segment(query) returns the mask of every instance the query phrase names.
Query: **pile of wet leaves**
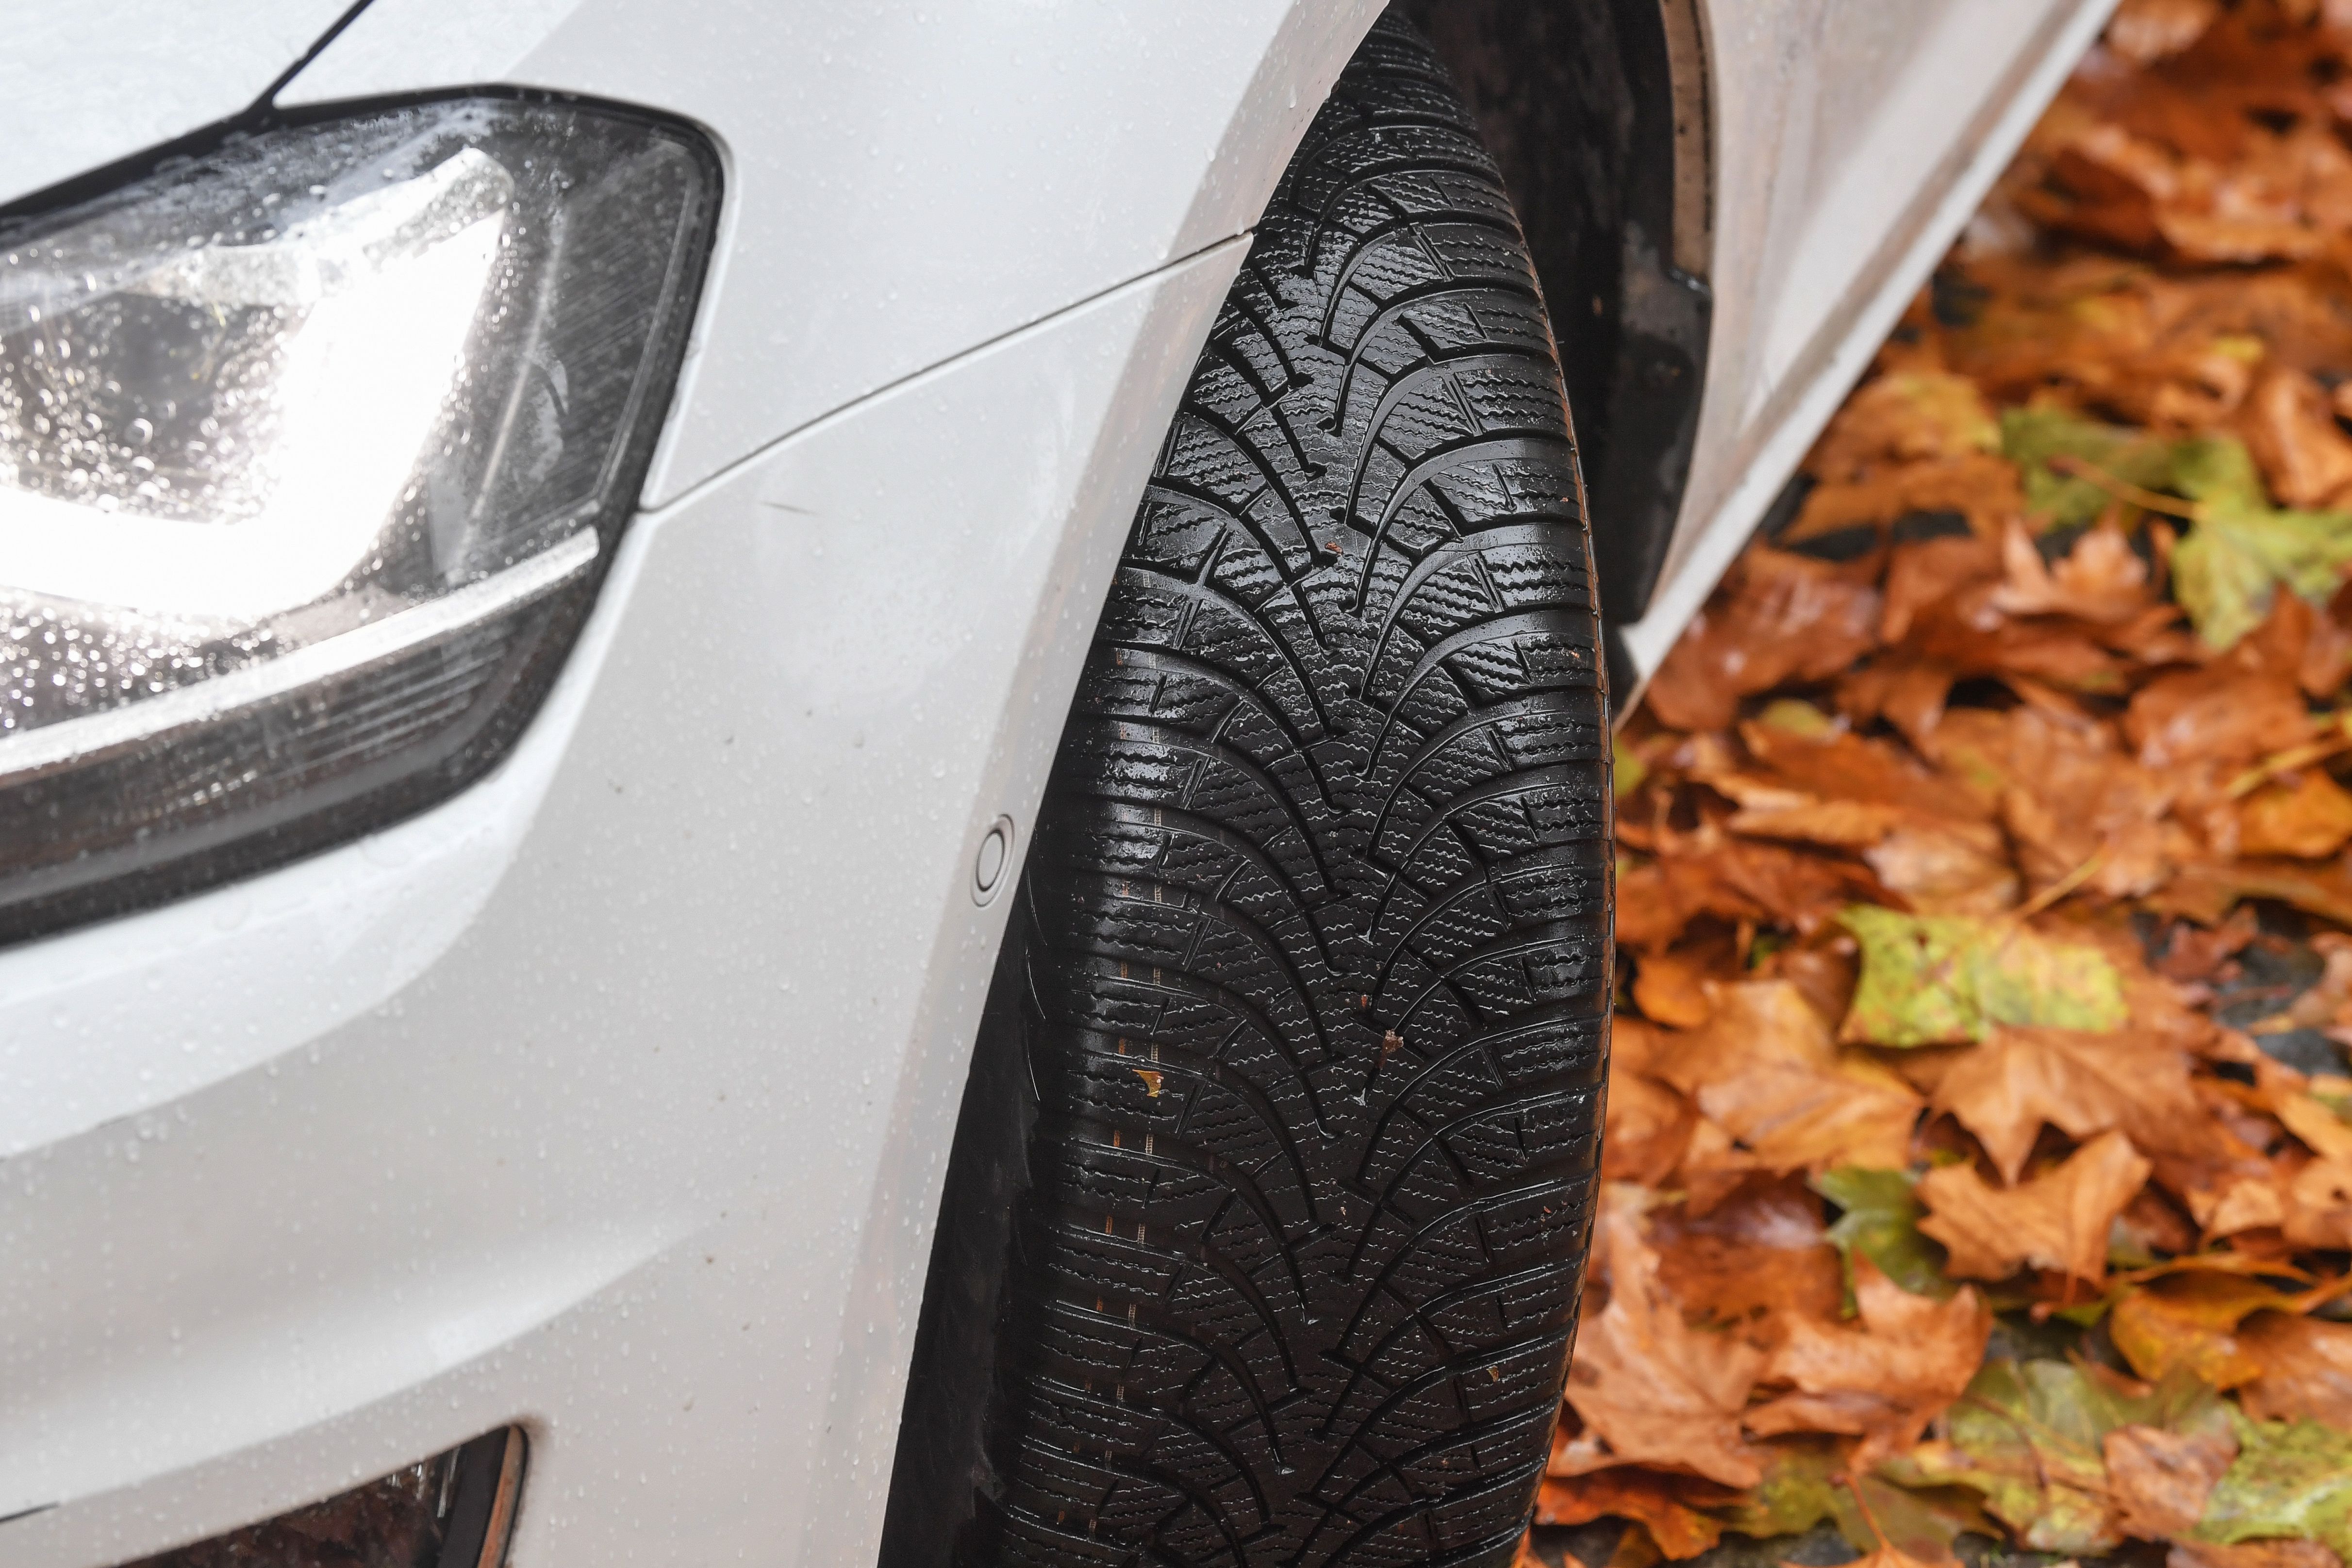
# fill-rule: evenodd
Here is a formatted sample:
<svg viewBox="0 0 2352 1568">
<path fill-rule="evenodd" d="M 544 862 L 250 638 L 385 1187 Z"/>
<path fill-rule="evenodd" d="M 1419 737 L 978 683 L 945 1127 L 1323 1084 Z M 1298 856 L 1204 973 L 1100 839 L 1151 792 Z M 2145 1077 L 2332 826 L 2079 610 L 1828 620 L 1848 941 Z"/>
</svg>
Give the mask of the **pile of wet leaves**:
<svg viewBox="0 0 2352 1568">
<path fill-rule="evenodd" d="M 1620 988 L 1591 1288 L 1528 1557 L 1637 1568 L 1662 1561 L 2040 1563 L 2093 1556 L 2193 1568 L 2341 1568 L 2352 1543 L 2352 2 L 2129 0 L 1809 457 L 1802 476 L 1663 667 L 1618 741 Z"/>
</svg>

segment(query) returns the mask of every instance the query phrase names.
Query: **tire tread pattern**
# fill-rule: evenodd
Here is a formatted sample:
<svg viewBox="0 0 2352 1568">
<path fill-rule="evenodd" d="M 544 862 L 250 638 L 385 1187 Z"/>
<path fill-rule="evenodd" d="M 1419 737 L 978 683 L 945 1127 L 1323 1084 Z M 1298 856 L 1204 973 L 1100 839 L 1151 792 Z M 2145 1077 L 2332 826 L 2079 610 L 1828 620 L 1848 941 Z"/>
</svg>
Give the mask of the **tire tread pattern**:
<svg viewBox="0 0 2352 1568">
<path fill-rule="evenodd" d="M 987 1427 L 994 1479 L 957 1548 L 967 1568 L 1503 1565 L 1525 1524 L 1565 1373 L 1595 1189 L 1611 970 L 1609 738 L 1591 557 L 1556 355 L 1517 222 L 1466 111 L 1423 41 L 1391 14 L 1349 66 L 1284 178 L 1165 441 L 1085 671 L 1016 913 L 1038 1113 Z"/>
</svg>

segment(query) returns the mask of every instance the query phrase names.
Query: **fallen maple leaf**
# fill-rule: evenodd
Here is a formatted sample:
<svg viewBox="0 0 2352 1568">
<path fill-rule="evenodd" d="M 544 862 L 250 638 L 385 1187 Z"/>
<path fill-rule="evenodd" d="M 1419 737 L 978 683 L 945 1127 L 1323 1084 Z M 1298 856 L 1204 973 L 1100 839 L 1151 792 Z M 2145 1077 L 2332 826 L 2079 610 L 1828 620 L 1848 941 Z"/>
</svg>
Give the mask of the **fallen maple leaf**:
<svg viewBox="0 0 2352 1568">
<path fill-rule="evenodd" d="M 2293 1536 L 2318 1542 L 2340 1556 L 2352 1549 L 2352 1437 L 2309 1421 L 2254 1421 L 2231 1412 L 2239 1449 L 2237 1458 L 2211 1490 L 2193 1537 L 2221 1545 Z"/>
<path fill-rule="evenodd" d="M 1994 607 L 2011 615 L 2064 614 L 2100 624 L 2123 621 L 2144 611 L 2150 602 L 2147 566 L 2131 549 L 2120 528 L 2106 520 L 2084 536 L 2054 566 L 2045 563 L 2035 543 L 2021 525 L 2012 522 L 2002 535 L 2002 580 L 1989 601 Z"/>
<path fill-rule="evenodd" d="M 1910 1128 L 1923 1106 L 1918 1098 L 1892 1076 L 1842 1057 L 1825 1024 L 1793 984 L 1759 980 L 1719 988 L 1711 1020 L 1658 1058 L 1655 1071 L 1695 1100 L 1702 1113 L 1748 1150 L 1760 1168 L 1783 1172 L 1851 1165 L 1895 1167 L 1907 1162 Z"/>
<path fill-rule="evenodd" d="M 2178 1432 L 2132 1423 L 2105 1433 L 2102 1447 L 2114 1521 L 2124 1532 L 2151 1540 L 2163 1540 L 2193 1531 L 2202 1514 L 2207 1499 L 2237 1454 L 2236 1439 L 2224 1428 Z"/>
<path fill-rule="evenodd" d="M 1638 956 L 1633 983 L 1633 997 L 1644 1018 L 1675 1028 L 1689 1029 L 1704 1023 L 1713 1010 L 1704 966 L 1669 953 L 1652 952 Z"/>
<path fill-rule="evenodd" d="M 2245 1274 L 2189 1269 L 2149 1282 L 2119 1297 L 2110 1313 L 2107 1326 L 2113 1343 L 2142 1378 L 2159 1379 L 2183 1367 L 2211 1386 L 2229 1390 L 2260 1378 L 2264 1363 L 2239 1333 L 2241 1322 L 2264 1311 L 2302 1306 L 2297 1295 Z"/>
<path fill-rule="evenodd" d="M 1687 1479 L 1630 1468 L 1618 1468 L 1574 1477 L 1547 1477 L 1540 1486 L 1534 1517 L 1538 1525 L 1574 1526 L 1609 1516 L 1626 1519 L 1647 1531 L 1650 1540 L 1668 1560 L 1685 1561 L 1717 1545 L 1724 1526 L 1684 1500 L 1681 1489 L 1688 1487 Z"/>
<path fill-rule="evenodd" d="M 2014 468 L 1990 455 L 1964 455 L 1890 465 L 1856 480 L 1823 482 L 1809 494 L 1797 519 L 1782 537 L 1787 543 L 1799 543 L 1864 526 L 1880 528 L 1917 513 L 1948 512 L 1962 515 L 1971 528 L 1990 534 L 2020 508 Z"/>
<path fill-rule="evenodd" d="M 1950 373 L 1913 372 L 1885 375 L 1860 390 L 1841 408 L 1806 461 L 1807 471 L 1822 479 L 1854 480 L 1881 466 L 1998 450 L 2000 432 L 1991 410 L 1972 380 Z"/>
<path fill-rule="evenodd" d="M 1972 1290 L 1964 1288 L 1946 1301 L 1912 1294 L 1890 1281 L 1864 1254 L 1853 1260 L 1853 1286 L 1859 1321 L 1851 1326 L 1787 1311 L 1777 1317 L 1779 1337 L 1760 1380 L 1764 1385 L 1791 1385 L 1791 1390 L 1750 1407 L 1746 1417 L 1747 1429 L 1759 1436 L 1818 1431 L 1860 1437 L 1851 1462 L 1859 1472 L 1917 1439 L 1924 1427 L 1966 1389 L 1981 1362 L 1992 1319 Z"/>
<path fill-rule="evenodd" d="M 1666 722 L 1686 729 L 1719 729 L 1730 724 L 1738 696 L 1769 689 L 1791 676 L 1818 679 L 1838 673 L 1874 642 L 1880 599 L 1874 588 L 1819 561 L 1763 547 L 1748 550 L 1659 668 L 1648 689 L 1647 702 Z"/>
<path fill-rule="evenodd" d="M 2190 1538 L 2176 1539 L 2167 1560 L 2168 1568 L 2340 1568 L 2344 1560 L 2326 1545 L 2315 1541 L 2291 1539 L 2257 1539 L 2227 1545 Z"/>
<path fill-rule="evenodd" d="M 2109 47 L 2143 67 L 2189 47 L 2221 14 L 2216 0 L 2125 0 L 2110 21 L 2105 38 Z"/>
<path fill-rule="evenodd" d="M 2342 1431 L 2352 1431 L 2352 1324 L 2321 1321 L 2292 1312 L 2264 1311 L 2253 1314 L 2237 1335 L 2244 1355 L 2259 1371 L 2241 1390 L 2242 1407 L 2254 1419 L 2308 1418 Z"/>
<path fill-rule="evenodd" d="M 2251 857 L 2187 862 L 2152 903 L 2152 906 L 2184 914 L 2210 925 L 2216 924 L 2242 901 L 2252 898 L 2270 898 L 2325 919 L 2352 925 L 2352 881 L 2340 864 L 2317 865 L 2295 860 Z"/>
<path fill-rule="evenodd" d="M 2352 632 L 2352 0 L 2122 0 L 2105 38 L 2036 128 L 1984 214 L 1806 459 L 1807 485 L 1722 585 L 1620 736 L 1620 997 L 1671 1030 L 1627 1018 L 1612 1071 L 1603 1170 L 1639 1178 L 1649 1281 L 1594 1314 L 1578 1358 L 1585 1404 L 1560 1452 L 1635 1516 L 1613 1568 L 1697 1548 L 1712 1527 L 1786 1535 L 1831 1520 L 1879 1568 L 1951 1561 L 1964 1529 L 2048 1552 L 2105 1552 L 2126 1531 L 2167 1545 L 2172 1568 L 2341 1568 L 2352 1451 L 2321 1422 L 2352 1420 L 2352 1325 L 2315 1317 L 2352 1241 L 2352 1078 L 2313 1076 L 2315 1030 L 2352 1049 L 2352 940 L 2319 926 L 2352 925 L 2352 724 L 2340 724 Z M 2154 1385 L 2057 1359 L 1986 1366 L 1924 1441 L 1870 1472 L 1953 1388 L 1958 1278 L 2000 1279 L 2017 1336 L 2061 1336 L 2085 1321 Z"/>
<path fill-rule="evenodd" d="M 1657 1208 L 1651 1213 L 1647 1237 L 1659 1259 L 1661 1282 L 1691 1317 L 1734 1324 L 1759 1313 L 1833 1316 L 1841 1310 L 1844 1291 L 1840 1258 L 1824 1233 L 1818 1197 L 1792 1180 L 1744 1182 L 1727 1200 L 1699 1210 L 1688 1203 Z"/>
<path fill-rule="evenodd" d="M 2089 1142 L 2049 1173 L 2006 1191 L 1991 1187 L 1967 1165 L 1930 1171 L 1917 1185 L 1917 1196 L 1929 1213 L 1920 1223 L 1921 1232 L 1944 1244 L 1950 1255 L 1947 1271 L 1959 1278 L 2001 1280 L 2027 1266 L 2063 1271 L 2073 1278 L 2095 1282 L 2105 1277 L 2108 1230 L 2118 1213 L 2145 1183 L 2152 1168 L 2120 1133 L 2108 1132 Z"/>
<path fill-rule="evenodd" d="M 2248 797 L 2240 807 L 2238 847 L 2242 853 L 2316 859 L 2336 853 L 2352 836 L 2352 797 L 2323 771 L 2315 768 L 2302 771 L 2291 779 L 2264 788 Z"/>
<path fill-rule="evenodd" d="M 1607 1305 L 1584 1323 L 1578 1336 L 1564 1397 L 1582 1422 L 1582 1432 L 1557 1443 L 1547 1472 L 1555 1477 L 1576 1476 L 1622 1465 L 1638 1465 L 1696 1475 L 1734 1487 L 1753 1486 L 1762 1476 L 1760 1464 L 1739 1429 L 1739 1416 L 1764 1361 L 1764 1352 L 1727 1333 L 1690 1328 L 1659 1280 L 1658 1259 L 1641 1234 L 1642 1197 L 1622 1187 L 1608 1189 L 1596 1226 L 1594 1263 L 1609 1288 Z"/>
<path fill-rule="evenodd" d="M 1853 1561 L 1849 1568 L 1930 1568 L 1929 1564 L 1891 1544 L 1882 1542 Z M 1801 1565 L 1784 1561 L 1780 1568 L 1801 1568 Z"/>
<path fill-rule="evenodd" d="M 1927 1441 L 1885 1469 L 1891 1479 L 1914 1486 L 1964 1485 L 1984 1495 L 1989 1511 L 2017 1531 L 2021 1542 L 2040 1551 L 2078 1552 L 2110 1548 L 2119 1540 L 2106 1505 L 2106 1476 L 2101 1444 L 2105 1432 L 2124 1423 L 2108 1396 L 2084 1369 L 2063 1363 L 1997 1360 L 1981 1368 L 1950 1414 L 1948 1437 Z"/>
<path fill-rule="evenodd" d="M 2325 390 L 2308 374 L 2288 366 L 2268 370 L 2246 403 L 2247 443 L 2275 495 L 2293 507 L 2322 506 L 2352 483 L 2352 444 L 2336 426 Z"/>
<path fill-rule="evenodd" d="M 1697 1114 L 1685 1097 L 1664 1086 L 1612 1062 L 1602 1143 L 1602 1175 L 1605 1181 L 1633 1181 L 1649 1186 L 1663 1183 L 1682 1161 Z"/>
<path fill-rule="evenodd" d="M 2132 1033 L 2099 1034 L 2069 1030 L 2005 1028 L 1954 1062 L 1940 1081 L 1930 1104 L 1935 1111 L 1948 1112 L 1977 1138 L 2006 1182 L 2016 1182 L 2043 1125 L 2054 1126 L 2078 1142 L 2110 1130 L 2123 1129 L 2139 1147 L 2157 1149 L 2201 1123 L 2203 1113 L 2190 1084 L 2189 1061 L 2179 1051 Z"/>
<path fill-rule="evenodd" d="M 2240 765 L 2309 739 L 2313 729 L 2301 694 L 2290 680 L 2247 670 L 2227 661 L 2200 669 L 2158 676 L 2132 697 L 2124 725 L 2146 766 L 2159 768 L 2199 760 Z"/>
<path fill-rule="evenodd" d="M 1840 1032 L 1841 1039 L 1897 1047 L 1983 1040 L 1999 1024 L 2038 1024 L 2095 1030 L 2115 1030 L 2126 1020 L 2120 978 L 2112 964 L 2094 947 L 2049 938 L 2014 921 L 1953 916 L 1912 916 L 1859 904 L 1839 917 L 1861 943 L 1862 968 L 1853 1003 Z"/>
<path fill-rule="evenodd" d="M 2044 888 L 2078 876 L 2085 889 L 2114 898 L 2139 896 L 2162 884 L 2186 849 L 2177 827 L 2165 821 L 2179 791 L 2178 784 L 2137 762 L 2105 723 L 2061 719 L 2031 706 L 2001 712 L 1972 708 L 1950 714 L 1927 747 L 1940 767 L 1994 805 L 2015 849 L 2018 863 L 2032 884 Z"/>
<path fill-rule="evenodd" d="M 1887 1278 L 1912 1293 L 1942 1299 L 1953 1295 L 1953 1288 L 1942 1272 L 1940 1254 L 1922 1236 L 1917 1226 L 1925 1212 L 1916 1195 L 1914 1178 L 1905 1171 L 1845 1167 L 1819 1173 L 1810 1184 L 1843 1211 L 1825 1234 L 1845 1262 L 1849 1282 L 1856 1256 L 1865 1258 Z"/>
</svg>

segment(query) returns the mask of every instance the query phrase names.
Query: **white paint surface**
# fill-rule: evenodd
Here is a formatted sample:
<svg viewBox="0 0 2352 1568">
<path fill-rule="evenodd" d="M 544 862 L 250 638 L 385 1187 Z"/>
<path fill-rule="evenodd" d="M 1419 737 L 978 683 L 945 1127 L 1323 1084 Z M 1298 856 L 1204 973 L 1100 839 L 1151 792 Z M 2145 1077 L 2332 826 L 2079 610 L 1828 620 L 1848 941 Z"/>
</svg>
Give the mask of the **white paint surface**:
<svg viewBox="0 0 2352 1568">
<path fill-rule="evenodd" d="M 87 1568 L 270 1513 L 517 1417 L 534 1427 L 532 1473 L 515 1565 L 762 1561 L 815 1567 L 872 1560 L 947 1147 L 1006 904 L 974 904 L 973 856 L 1000 815 L 1032 821 L 1082 654 L 1148 466 L 1244 245 L 1236 241 L 859 405 L 632 525 L 584 644 L 551 706 L 488 784 L 370 843 L 88 932 L 0 953 L 0 1029 L 25 1082 L 72 1104 L 18 1113 L 0 1186 L 0 1511 L 63 1504 L 0 1528 L 10 1568 Z M 382 934 L 403 911 L 418 921 L 407 960 L 388 964 Z"/>
<path fill-rule="evenodd" d="M 1297 139 L 1381 6 L 1376 0 L 1217 0 L 1213 6 L 1142 0 L 867 0 L 856 4 L 532 0 L 491 20 L 477 0 L 378 0 L 279 96 L 289 106 L 481 81 L 546 87 L 671 111 L 707 126 L 725 151 L 729 215 L 677 415 L 648 482 L 647 503 L 664 504 L 743 455 L 859 396 L 1244 230 L 1255 222 Z"/>
<path fill-rule="evenodd" d="M 346 9 L 350 0 L 109 0 L 98 5 L 60 0 L 9 0 L 0 6 L 0 105 L 5 105 L 5 135 L 0 135 L 0 202 L 10 201 L 193 131 L 247 108 L 300 57 Z"/>
<path fill-rule="evenodd" d="M 1759 519 L 2113 9 L 2116 0 L 1706 0 L 1715 67 L 1717 170 L 1712 342 L 1696 455 L 1677 531 L 1656 591 L 1641 622 L 1618 628 L 1638 671 L 1653 672 L 1755 528 Z"/>
</svg>

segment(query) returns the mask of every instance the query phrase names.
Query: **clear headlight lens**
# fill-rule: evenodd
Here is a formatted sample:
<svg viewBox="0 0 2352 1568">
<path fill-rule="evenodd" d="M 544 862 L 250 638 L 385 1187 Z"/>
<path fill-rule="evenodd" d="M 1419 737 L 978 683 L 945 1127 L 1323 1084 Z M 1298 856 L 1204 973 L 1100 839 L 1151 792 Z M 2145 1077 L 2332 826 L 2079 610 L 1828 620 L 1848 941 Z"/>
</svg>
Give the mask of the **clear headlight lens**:
<svg viewBox="0 0 2352 1568">
<path fill-rule="evenodd" d="M 494 763 L 551 680 L 638 490 L 680 356 L 717 207 L 717 163 L 698 138 L 642 117 L 579 106 L 480 99 L 424 104 L 263 133 L 87 204 L 0 231 L 0 941 L 114 912 L 309 852 L 446 797 Z"/>
</svg>

